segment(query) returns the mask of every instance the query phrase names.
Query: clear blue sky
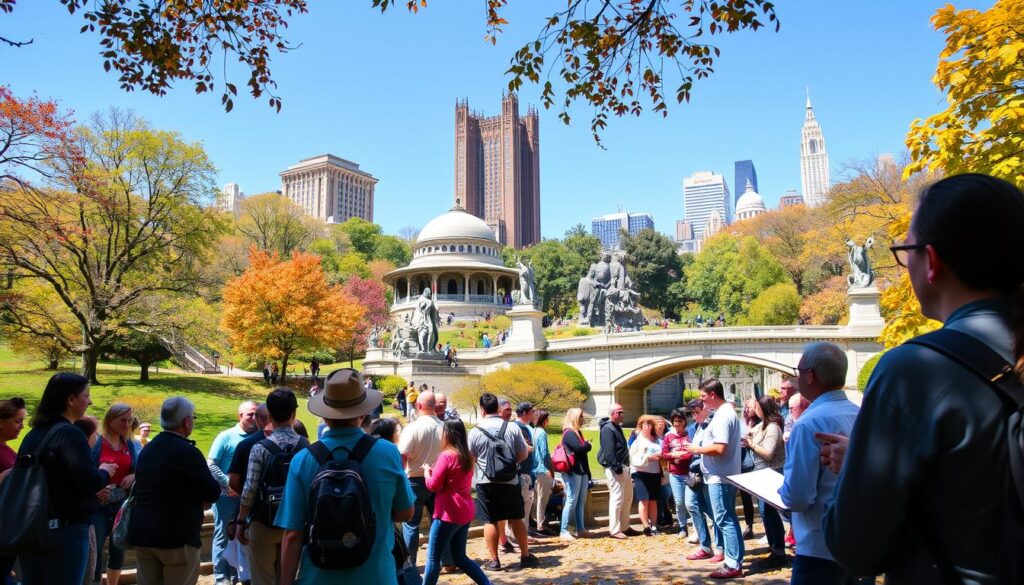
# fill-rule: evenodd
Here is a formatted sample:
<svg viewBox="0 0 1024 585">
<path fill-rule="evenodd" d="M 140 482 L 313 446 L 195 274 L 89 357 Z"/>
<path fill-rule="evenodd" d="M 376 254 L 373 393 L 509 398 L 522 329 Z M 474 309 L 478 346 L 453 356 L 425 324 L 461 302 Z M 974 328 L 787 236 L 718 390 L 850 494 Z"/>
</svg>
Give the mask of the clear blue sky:
<svg viewBox="0 0 1024 585">
<path fill-rule="evenodd" d="M 36 40 L 22 49 L 0 47 L 0 83 L 9 83 L 17 94 L 55 98 L 81 118 L 110 106 L 131 108 L 160 128 L 178 130 L 188 141 L 201 141 L 219 170 L 219 183 L 236 182 L 249 194 L 279 189 L 278 172 L 304 158 L 328 152 L 354 161 L 378 178 L 375 219 L 390 234 L 407 225 L 419 227 L 451 206 L 453 185 L 454 102 L 461 97 L 489 115 L 498 111 L 510 55 L 524 42 L 534 38 L 545 18 L 563 3 L 515 0 L 505 14 L 510 23 L 495 47 L 484 41 L 483 1 L 434 0 L 416 16 L 397 9 L 383 15 L 370 8 L 370 0 L 311 1 L 309 14 L 293 17 L 287 38 L 302 45 L 297 51 L 273 57 L 272 68 L 285 104 L 280 113 L 240 95 L 231 114 L 222 112 L 218 94 L 195 95 L 190 85 L 182 84 L 163 97 L 120 91 L 115 75 L 104 73 L 95 35 L 78 33 L 82 20 L 68 15 L 57 0 L 26 0 L 0 19 L 0 35 Z M 888 152 L 900 155 L 909 122 L 942 109 L 943 98 L 930 82 L 944 39 L 930 27 L 929 16 L 944 2 L 916 1 L 810 2 L 778 2 L 782 29 L 716 37 L 722 52 L 715 75 L 697 84 L 691 104 L 673 105 L 668 119 L 648 115 L 611 120 L 602 151 L 589 136 L 589 109 L 575 108 L 573 126 L 563 126 L 555 111 L 541 111 L 541 187 L 542 235 L 560 238 L 567 228 L 618 208 L 652 213 L 658 230 L 671 234 L 682 213 L 682 179 L 698 169 L 725 173 L 732 190 L 734 160 L 754 159 L 762 195 L 771 206 L 788 189 L 799 189 L 799 141 L 807 86 L 825 135 L 835 180 L 842 176 L 844 164 Z M 537 87 L 527 86 L 520 93 L 520 105 L 539 104 Z M 237 69 L 231 79 L 243 91 L 245 79 Z M 956 6 L 986 7 L 992 3 L 956 2 Z"/>
</svg>

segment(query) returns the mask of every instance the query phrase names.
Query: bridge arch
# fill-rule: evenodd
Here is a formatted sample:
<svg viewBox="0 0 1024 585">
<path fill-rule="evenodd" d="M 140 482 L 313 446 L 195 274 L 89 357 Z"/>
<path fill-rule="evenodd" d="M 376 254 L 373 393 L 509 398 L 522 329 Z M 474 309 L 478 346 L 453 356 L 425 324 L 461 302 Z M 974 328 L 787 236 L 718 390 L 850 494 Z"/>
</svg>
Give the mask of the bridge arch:
<svg viewBox="0 0 1024 585">
<path fill-rule="evenodd" d="M 645 389 L 657 382 L 674 374 L 707 366 L 722 365 L 731 365 L 752 366 L 776 371 L 786 374 L 792 374 L 800 355 L 793 355 L 793 364 L 753 355 L 719 353 L 708 355 L 677 355 L 654 360 L 621 374 L 611 381 L 609 385 L 614 400 L 623 406 L 628 420 L 633 420 L 644 412 L 646 403 Z"/>
</svg>

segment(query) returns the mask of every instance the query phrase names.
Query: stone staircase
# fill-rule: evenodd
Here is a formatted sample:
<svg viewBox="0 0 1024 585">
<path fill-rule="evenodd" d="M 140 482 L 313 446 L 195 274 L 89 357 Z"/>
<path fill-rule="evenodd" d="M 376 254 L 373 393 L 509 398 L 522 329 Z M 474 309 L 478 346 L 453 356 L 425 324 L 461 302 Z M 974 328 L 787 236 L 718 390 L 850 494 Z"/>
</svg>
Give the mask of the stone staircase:
<svg viewBox="0 0 1024 585">
<path fill-rule="evenodd" d="M 164 347 L 172 354 L 172 361 L 184 370 L 195 373 L 210 374 L 220 374 L 220 370 L 214 360 L 181 339 L 175 334 L 169 337 L 157 334 L 156 336 Z"/>
</svg>

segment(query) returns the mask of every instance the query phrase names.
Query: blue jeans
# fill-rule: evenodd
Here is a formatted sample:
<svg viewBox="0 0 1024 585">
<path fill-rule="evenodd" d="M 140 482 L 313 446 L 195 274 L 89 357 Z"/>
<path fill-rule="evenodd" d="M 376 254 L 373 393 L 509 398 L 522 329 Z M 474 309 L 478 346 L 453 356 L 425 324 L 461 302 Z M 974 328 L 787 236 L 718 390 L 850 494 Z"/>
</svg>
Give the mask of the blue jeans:
<svg viewBox="0 0 1024 585">
<path fill-rule="evenodd" d="M 744 556 L 744 542 L 741 535 L 740 525 L 735 511 L 736 497 L 736 488 L 730 484 L 720 483 L 709 483 L 708 488 L 708 493 L 714 515 L 715 524 L 721 531 L 723 538 L 724 546 L 725 564 L 730 568 L 741 568 Z"/>
<path fill-rule="evenodd" d="M 490 582 L 479 566 L 466 555 L 466 544 L 468 535 L 469 523 L 460 525 L 434 519 L 431 525 L 426 565 L 424 569 L 423 580 L 424 585 L 436 585 L 439 576 L 441 567 L 439 551 L 444 551 L 452 555 L 455 564 L 461 569 L 478 585 L 490 585 Z"/>
<path fill-rule="evenodd" d="M 585 531 L 584 518 L 584 505 L 589 484 L 587 476 L 583 474 L 561 473 L 561 478 L 566 487 L 566 499 L 563 507 L 560 528 L 560 532 L 564 533 L 568 532 L 569 523 L 574 514 L 577 533 Z"/>
<path fill-rule="evenodd" d="M 685 477 L 681 475 L 669 474 L 669 484 L 675 505 L 677 518 L 679 525 L 679 533 L 684 534 L 688 533 L 686 520 L 687 516 L 687 506 L 685 494 L 686 490 Z"/>
<path fill-rule="evenodd" d="M 708 529 L 705 517 L 714 519 L 708 495 L 706 484 L 702 484 L 695 489 L 686 486 L 685 495 L 686 506 L 694 525 L 702 549 L 712 552 L 712 545 L 711 534 Z M 723 549 L 723 540 L 721 532 L 716 524 L 712 520 L 712 527 L 714 528 L 715 546 L 719 549 Z"/>
<path fill-rule="evenodd" d="M 124 562 L 124 550 L 116 546 L 113 541 L 112 532 L 115 518 L 120 505 L 102 506 L 93 518 L 93 525 L 95 529 L 97 545 L 97 555 L 93 581 L 100 581 L 105 569 L 122 570 Z M 109 539 L 109 558 L 105 568 L 103 558 L 104 544 Z"/>
<path fill-rule="evenodd" d="M 830 560 L 810 556 L 796 555 L 793 560 L 792 567 L 791 585 L 841 585 L 856 582 L 849 578 L 848 572 L 835 562 Z"/>
<path fill-rule="evenodd" d="M 228 523 L 236 519 L 240 505 L 240 498 L 222 495 L 213 506 L 214 527 L 212 545 L 212 553 L 213 573 L 215 581 L 231 577 L 236 574 L 236 570 L 227 563 L 223 556 L 229 540 L 227 531 Z M 102 546 L 98 541 L 98 546 Z"/>
<path fill-rule="evenodd" d="M 412 519 L 402 524 L 403 538 L 410 556 L 410 562 L 416 566 L 420 539 L 420 529 L 424 508 L 428 511 L 429 517 L 433 517 L 435 495 L 426 488 L 424 477 L 408 478 L 414 495 L 414 513 Z M 448 550 L 442 548 L 442 558 L 444 565 L 452 565 L 451 555 Z"/>
<path fill-rule="evenodd" d="M 53 550 L 49 555 L 35 557 L 22 555 L 20 559 L 24 585 L 82 585 L 87 568 L 89 549 L 89 524 L 73 524 L 51 531 Z"/>
<path fill-rule="evenodd" d="M 770 549 L 773 553 L 784 554 L 785 548 L 785 529 L 779 511 L 774 507 L 766 503 L 762 500 L 758 500 L 759 509 Z"/>
</svg>

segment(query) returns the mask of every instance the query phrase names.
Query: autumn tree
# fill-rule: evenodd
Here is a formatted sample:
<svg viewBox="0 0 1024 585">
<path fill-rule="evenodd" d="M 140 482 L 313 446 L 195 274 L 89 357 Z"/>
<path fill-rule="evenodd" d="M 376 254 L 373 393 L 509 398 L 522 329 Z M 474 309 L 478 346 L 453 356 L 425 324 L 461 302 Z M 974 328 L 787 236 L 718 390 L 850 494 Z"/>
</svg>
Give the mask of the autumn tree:
<svg viewBox="0 0 1024 585">
<path fill-rule="evenodd" d="M 1019 185 L 1024 184 L 1024 134 L 1022 130 L 1022 113 L 1024 109 L 1024 5 L 1018 0 L 997 0 L 988 10 L 966 9 L 958 10 L 950 4 L 940 8 L 932 18 L 933 26 L 947 37 L 932 81 L 946 96 L 946 109 L 923 120 L 914 120 L 906 139 L 912 161 L 905 171 L 908 175 L 927 169 L 949 175 L 965 172 L 984 172 Z"/>
<path fill-rule="evenodd" d="M 236 231 L 246 239 L 249 246 L 255 246 L 261 250 L 276 254 L 286 258 L 296 251 L 304 251 L 325 230 L 322 222 L 304 213 L 303 209 L 286 197 L 276 193 L 265 193 L 248 197 L 241 203 L 239 216 L 236 222 Z"/>
<path fill-rule="evenodd" d="M 553 412 L 564 412 L 570 408 L 581 406 L 586 399 L 586 393 L 579 388 L 576 378 L 559 367 L 549 363 L 535 362 L 513 364 L 507 368 L 484 374 L 477 383 L 471 384 L 457 390 L 452 398 L 453 403 L 461 407 L 474 407 L 483 391 L 507 398 L 512 403 L 529 402 L 537 408 L 543 408 Z"/>
<path fill-rule="evenodd" d="M 156 130 L 131 114 L 111 109 L 77 130 L 67 141 L 58 141 L 53 152 L 45 153 L 45 172 L 32 183 L 25 179 L 0 199 L 0 266 L 46 284 L 80 324 L 83 373 L 96 383 L 96 365 L 101 347 L 120 329 L 158 326 L 173 315 L 160 297 L 196 292 L 214 245 L 226 227 L 224 219 L 208 205 L 214 190 L 214 168 L 200 145 L 183 141 L 177 133 Z M 22 111 L 10 95 L 0 106 L 0 128 L 18 124 L 8 118 Z M 23 149 L 49 148 L 42 139 L 23 138 Z M 10 175 L 8 164 L 0 171 Z"/>
<path fill-rule="evenodd" d="M 807 296 L 802 300 L 799 312 L 801 321 L 810 325 L 845 325 L 849 319 L 847 300 L 848 285 L 846 277 L 836 276 L 830 279 L 816 292 Z"/>
<path fill-rule="evenodd" d="M 17 278 L 10 289 L 0 294 L 0 328 L 7 343 L 15 353 L 39 358 L 46 361 L 48 369 L 57 369 L 62 360 L 82 350 L 81 329 L 79 322 L 49 284 L 39 279 L 29 278 Z"/>
<path fill-rule="evenodd" d="M 224 302 L 221 326 L 235 349 L 247 354 L 265 356 L 281 361 L 282 378 L 286 374 L 289 358 L 297 352 L 308 352 L 341 346 L 349 342 L 365 312 L 361 305 L 338 285 L 328 284 L 318 256 L 297 251 L 287 260 L 260 250 L 252 250 L 250 266 L 242 275 L 228 283 L 224 291 Z"/>
<path fill-rule="evenodd" d="M 649 0 L 574 0 L 545 19 L 535 40 L 522 45 L 511 57 L 509 91 L 516 91 L 525 83 L 541 84 L 543 106 L 560 108 L 559 118 L 570 123 L 569 107 L 578 100 L 594 108 L 591 126 L 596 140 L 610 116 L 639 115 L 647 108 L 660 115 L 667 115 L 669 100 L 689 101 L 695 83 L 712 75 L 720 50 L 706 40 L 715 35 L 779 25 L 773 3 L 768 0 Z M 248 75 L 248 91 L 255 99 L 269 94 L 268 104 L 279 111 L 282 105 L 270 67 L 272 56 L 296 49 L 284 35 L 292 16 L 306 12 L 307 0 L 261 0 L 257 2 L 189 2 L 185 0 L 166 0 L 157 4 L 127 0 L 112 0 L 96 3 L 80 0 L 59 0 L 83 24 L 81 32 L 98 32 L 103 68 L 116 74 L 125 91 L 143 90 L 162 96 L 177 82 L 189 82 L 197 93 L 219 92 L 222 105 L 230 112 L 239 90 L 227 77 L 227 69 L 218 77 L 218 56 L 238 62 Z M 508 22 L 504 17 L 509 0 L 485 0 L 485 37 L 493 43 Z M 372 5 L 383 11 L 399 3 L 414 13 L 427 5 L 426 0 L 372 0 Z M 0 35 L 0 42 L 17 47 L 34 41 Z M 18 0 L 0 0 L 0 13 L 13 11 Z"/>
<path fill-rule="evenodd" d="M 350 361 L 350 366 L 354 366 L 354 361 L 358 356 L 365 355 L 367 347 L 367 339 L 371 331 L 376 327 L 383 327 L 387 325 L 390 319 L 390 314 L 385 285 L 379 280 L 354 276 L 345 281 L 341 288 L 352 298 L 357 301 L 364 311 L 363 318 L 357 322 L 346 344 L 338 346 L 339 352 Z"/>
</svg>

